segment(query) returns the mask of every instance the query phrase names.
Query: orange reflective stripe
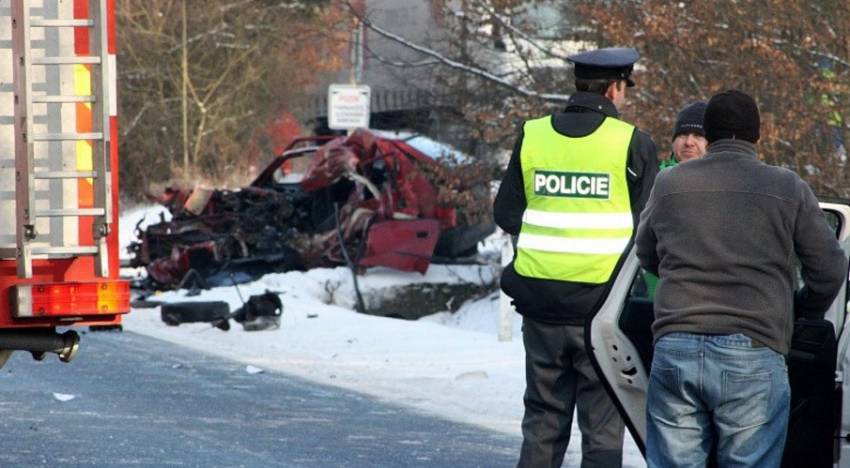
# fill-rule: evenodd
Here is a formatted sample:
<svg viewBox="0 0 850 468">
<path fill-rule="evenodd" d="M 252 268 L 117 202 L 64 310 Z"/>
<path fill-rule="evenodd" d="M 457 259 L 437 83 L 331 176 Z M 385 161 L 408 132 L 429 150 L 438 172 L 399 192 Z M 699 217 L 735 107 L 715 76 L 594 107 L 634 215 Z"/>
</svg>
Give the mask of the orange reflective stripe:
<svg viewBox="0 0 850 468">
<path fill-rule="evenodd" d="M 91 72 L 90 65 L 74 65 L 74 90 L 76 95 L 91 95 Z M 93 151 L 91 141 L 77 141 L 76 146 L 76 171 L 91 171 L 93 167 L 92 155 Z M 91 132 L 92 124 L 91 103 L 75 103 L 76 132 L 81 133 Z M 78 194 L 78 207 L 83 208 L 90 208 L 94 206 L 93 180 L 89 179 L 79 179 L 77 184 Z M 74 46 L 75 54 L 79 56 L 89 55 L 90 51 L 89 42 L 89 27 L 75 27 L 74 32 Z M 79 245 L 93 245 L 93 219 L 83 216 L 79 221 Z M 89 17 L 89 0 L 74 0 L 73 10 L 75 19 L 85 19 Z"/>
</svg>

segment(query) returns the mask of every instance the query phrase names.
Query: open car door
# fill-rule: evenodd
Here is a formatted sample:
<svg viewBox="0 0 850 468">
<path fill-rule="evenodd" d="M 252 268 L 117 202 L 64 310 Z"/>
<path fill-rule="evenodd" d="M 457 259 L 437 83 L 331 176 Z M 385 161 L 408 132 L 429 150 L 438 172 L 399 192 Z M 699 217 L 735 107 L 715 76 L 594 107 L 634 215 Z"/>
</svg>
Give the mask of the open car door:
<svg viewBox="0 0 850 468">
<path fill-rule="evenodd" d="M 792 397 L 788 433 L 783 466 L 831 467 L 850 468 L 850 326 L 846 319 L 850 305 L 846 282 L 823 320 L 801 321 L 796 322 L 791 352 L 787 358 Z M 645 454 L 646 426 L 646 392 L 653 349 L 651 326 L 654 317 L 650 286 L 645 281 L 633 248 L 624 260 L 604 304 L 588 324 L 585 335 L 591 359 L 641 452 Z M 850 200 L 831 200 L 820 204 L 846 255 L 850 255 Z M 797 270 L 797 288 L 803 283 Z"/>
</svg>

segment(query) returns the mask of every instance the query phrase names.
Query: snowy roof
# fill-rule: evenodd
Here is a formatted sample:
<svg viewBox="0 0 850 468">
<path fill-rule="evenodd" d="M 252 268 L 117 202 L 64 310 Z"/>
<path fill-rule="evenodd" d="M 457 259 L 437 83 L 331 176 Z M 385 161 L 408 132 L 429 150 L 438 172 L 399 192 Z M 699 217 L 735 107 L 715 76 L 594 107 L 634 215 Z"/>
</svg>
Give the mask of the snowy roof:
<svg viewBox="0 0 850 468">
<path fill-rule="evenodd" d="M 442 157 L 461 163 L 466 162 L 469 158 L 466 154 L 445 143 L 439 142 L 429 137 L 410 131 L 403 130 L 399 131 L 379 130 L 370 129 L 371 132 L 383 138 L 394 140 L 401 140 L 432 159 L 436 159 Z"/>
</svg>

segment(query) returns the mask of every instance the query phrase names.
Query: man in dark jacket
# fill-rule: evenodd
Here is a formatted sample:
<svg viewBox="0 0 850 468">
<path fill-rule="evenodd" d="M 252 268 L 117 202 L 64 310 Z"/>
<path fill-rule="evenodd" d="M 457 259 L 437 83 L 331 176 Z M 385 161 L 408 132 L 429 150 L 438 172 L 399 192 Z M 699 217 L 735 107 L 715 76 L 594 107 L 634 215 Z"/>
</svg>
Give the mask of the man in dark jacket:
<svg viewBox="0 0 850 468">
<path fill-rule="evenodd" d="M 642 216 L 636 239 L 637 253 L 643 267 L 661 277 L 656 291 L 654 331 L 655 348 L 647 393 L 647 460 L 650 467 L 703 466 L 714 443 L 719 466 L 780 467 L 789 411 L 789 385 L 784 356 L 789 350 L 795 312 L 805 318 L 822 317 L 847 277 L 846 259 L 809 186 L 792 171 L 762 163 L 756 153 L 760 122 L 757 105 L 750 96 L 732 89 L 712 97 L 705 112 L 705 133 L 709 144 L 706 156 L 661 172 Z M 794 309 L 793 259 L 795 252 L 800 261 L 805 286 Z"/>
<path fill-rule="evenodd" d="M 523 439 L 519 467 L 560 467 L 570 438 L 574 406 L 578 405 L 578 421 L 582 436 L 582 467 L 619 467 L 622 460 L 623 422 L 598 379 L 586 352 L 583 328 L 589 316 L 595 313 L 607 294 L 609 282 L 631 240 L 638 215 L 648 197 L 658 167 L 655 145 L 647 134 L 618 119 L 617 105 L 622 103 L 627 87 L 635 85 L 630 76 L 638 54 L 634 49 L 610 48 L 573 55 L 577 90 L 563 112 L 526 122 L 519 136 L 494 204 L 495 222 L 508 233 L 519 236 L 516 257 L 503 273 L 500 285 L 523 317 L 523 338 L 526 351 L 526 373 L 525 414 L 522 425 Z"/>
<path fill-rule="evenodd" d="M 661 170 L 676 166 L 680 163 L 699 158 L 705 154 L 707 145 L 704 128 L 704 113 L 707 104 L 703 101 L 697 101 L 684 106 L 678 114 L 673 128 L 672 153 L 670 157 L 659 164 Z M 652 300 L 655 296 L 655 289 L 658 281 L 658 277 L 642 269 L 646 296 Z"/>
<path fill-rule="evenodd" d="M 678 114 L 673 128 L 672 153 L 669 159 L 662 161 L 661 169 L 674 166 L 680 163 L 701 157 L 705 154 L 707 143 L 705 136 L 703 120 L 706 103 L 702 101 L 698 101 L 689 104 L 682 108 Z"/>
</svg>

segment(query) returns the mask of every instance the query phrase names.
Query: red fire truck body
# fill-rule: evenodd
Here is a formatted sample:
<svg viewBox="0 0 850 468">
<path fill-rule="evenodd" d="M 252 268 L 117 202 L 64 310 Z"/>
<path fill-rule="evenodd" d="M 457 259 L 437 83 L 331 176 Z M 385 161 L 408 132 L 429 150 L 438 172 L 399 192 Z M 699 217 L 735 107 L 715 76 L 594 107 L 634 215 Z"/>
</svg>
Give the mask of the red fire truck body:
<svg viewBox="0 0 850 468">
<path fill-rule="evenodd" d="M 114 0 L 0 0 L 0 64 L 0 84 L 0 101 L 0 221 L 0 257 L 0 366 L 14 350 L 31 351 L 36 359 L 55 352 L 66 362 L 75 356 L 79 336 L 71 330 L 58 335 L 57 327 L 84 325 L 120 325 L 122 314 L 129 312 L 129 284 L 119 279 L 118 208 L 118 152 Z"/>
</svg>

